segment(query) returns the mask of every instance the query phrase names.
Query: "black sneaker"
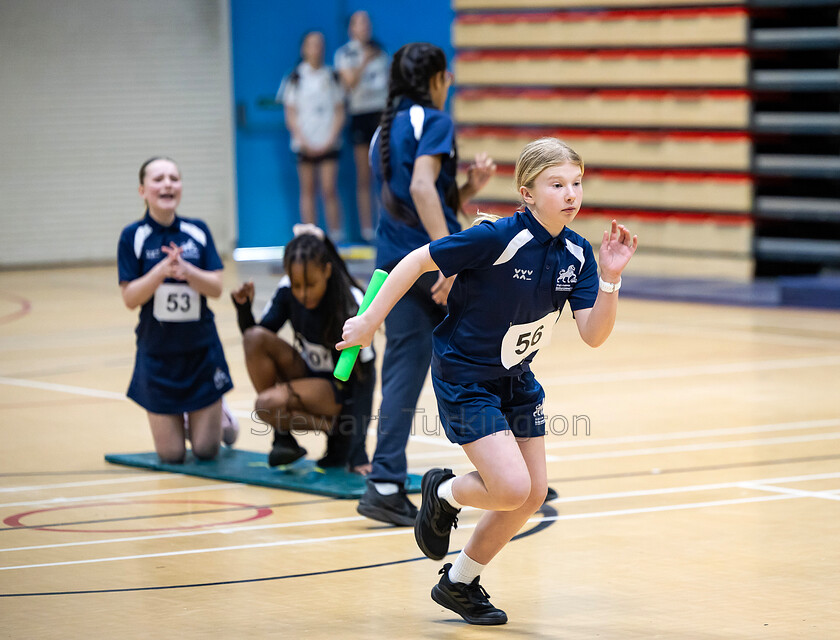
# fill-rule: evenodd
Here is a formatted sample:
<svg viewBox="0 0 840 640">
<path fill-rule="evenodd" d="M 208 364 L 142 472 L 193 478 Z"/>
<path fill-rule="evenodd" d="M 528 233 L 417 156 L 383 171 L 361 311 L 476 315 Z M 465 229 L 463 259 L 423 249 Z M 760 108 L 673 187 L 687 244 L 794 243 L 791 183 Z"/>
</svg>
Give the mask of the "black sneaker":
<svg viewBox="0 0 840 640">
<path fill-rule="evenodd" d="M 437 493 L 440 484 L 456 475 L 449 469 L 432 468 L 424 474 L 421 484 L 422 498 L 421 507 L 414 525 L 415 539 L 422 552 L 428 557 L 434 560 L 441 560 L 448 552 L 451 529 L 457 528 L 457 515 L 461 509 L 456 509 L 440 498 Z"/>
<path fill-rule="evenodd" d="M 448 562 L 439 572 L 442 576 L 438 584 L 432 588 L 431 597 L 437 603 L 461 616 L 468 623 L 478 625 L 498 625 L 507 623 L 507 617 L 505 612 L 491 605 L 489 601 L 489 595 L 479 583 L 479 577 L 477 577 L 469 584 L 459 582 L 454 583 L 449 580 L 448 573 L 452 565 Z"/>
<path fill-rule="evenodd" d="M 294 437 L 289 433 L 284 433 L 275 431 L 273 446 L 268 458 L 268 464 L 272 467 L 287 465 L 292 463 L 306 455 L 306 449 L 300 446 Z"/>
<path fill-rule="evenodd" d="M 351 438 L 349 434 L 342 433 L 339 429 L 334 429 L 327 437 L 327 445 L 324 455 L 315 463 L 320 467 L 326 469 L 326 468 L 345 467 L 347 464 L 350 450 Z"/>
<path fill-rule="evenodd" d="M 367 487 L 357 506 L 357 512 L 364 516 L 375 520 L 400 526 L 413 526 L 418 512 L 416 507 L 408 498 L 404 488 L 400 488 L 396 494 L 384 495 L 379 493 L 371 480 L 367 480 Z"/>
</svg>

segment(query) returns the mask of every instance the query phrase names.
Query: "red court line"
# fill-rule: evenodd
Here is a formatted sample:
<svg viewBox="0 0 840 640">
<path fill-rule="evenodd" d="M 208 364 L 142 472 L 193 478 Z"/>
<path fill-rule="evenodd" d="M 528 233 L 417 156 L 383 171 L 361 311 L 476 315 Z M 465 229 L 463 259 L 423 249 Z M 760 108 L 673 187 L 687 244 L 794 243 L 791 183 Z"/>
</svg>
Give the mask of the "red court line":
<svg viewBox="0 0 840 640">
<path fill-rule="evenodd" d="M 273 510 L 267 507 L 259 507 L 244 503 L 203 500 L 128 500 L 112 502 L 97 502 L 62 506 L 30 511 L 13 515 L 4 519 L 3 523 L 11 527 L 24 527 L 35 530 L 80 533 L 136 533 L 202 529 L 209 527 L 232 525 L 260 519 L 272 514 Z M 107 506 L 124 506 L 133 504 L 203 504 L 220 505 L 252 508 L 256 510 L 255 514 L 246 518 L 235 520 L 202 524 L 148 529 L 91 529 L 29 526 L 23 523 L 23 519 L 33 515 L 63 510 Z"/>
<path fill-rule="evenodd" d="M 738 131 L 681 131 L 677 130 L 661 131 L 643 131 L 627 129 L 588 128 L 576 129 L 567 129 L 548 127 L 514 127 L 492 126 L 458 126 L 458 137 L 493 137 L 507 139 L 527 138 L 532 139 L 546 136 L 563 137 L 582 137 L 643 140 L 690 139 L 734 140 L 745 141 L 751 140 L 752 136 L 746 133 Z"/>
<path fill-rule="evenodd" d="M 728 173 L 701 171 L 697 172 L 683 171 L 669 171 L 653 170 L 649 171 L 636 169 L 611 169 L 591 168 L 586 167 L 586 176 L 590 177 L 594 175 L 608 179 L 622 180 L 626 179 L 641 180 L 654 182 L 671 181 L 697 182 L 708 181 L 739 182 L 753 182 L 750 173 L 740 172 Z M 511 164 L 498 164 L 497 174 L 514 176 L 515 166 Z M 468 165 L 464 164 L 464 169 Z"/>
<path fill-rule="evenodd" d="M 744 226 L 754 224 L 754 219 L 748 214 L 727 214 L 702 211 L 694 212 L 687 211 L 667 210 L 658 211 L 652 210 L 604 208 L 600 207 L 591 207 L 584 205 L 576 218 L 580 219 L 591 217 L 608 217 L 620 220 L 633 219 L 656 222 L 672 221 L 691 224 L 704 223 L 727 226 Z M 472 200 L 469 206 L 471 211 L 473 206 L 482 212 L 508 217 L 521 208 L 514 200 L 509 203 L 494 201 L 478 201 Z"/>
<path fill-rule="evenodd" d="M 749 12 L 743 7 L 690 7 L 692 8 L 600 10 L 560 10 L 548 12 L 468 14 L 460 15 L 456 18 L 456 23 L 465 25 L 480 24 L 507 24 L 520 22 L 531 23 L 560 22 L 607 21 L 633 19 L 640 20 L 663 19 L 693 19 L 707 17 L 747 16 Z"/>
<path fill-rule="evenodd" d="M 21 308 L 18 310 L 4 316 L 0 316 L 0 324 L 3 324 L 11 322 L 25 316 L 31 311 L 32 305 L 29 300 L 17 295 L 3 292 L 0 292 L 0 297 L 20 304 Z"/>
<path fill-rule="evenodd" d="M 748 53 L 746 49 L 740 48 L 675 48 L 657 49 L 624 48 L 613 50 L 570 49 L 564 50 L 503 49 L 470 50 L 457 53 L 456 60 L 464 62 L 506 60 L 526 58 L 533 61 L 551 59 L 567 59 L 591 57 L 612 59 L 630 57 L 648 58 L 681 57 L 693 58 L 706 57 L 747 57 Z"/>
<path fill-rule="evenodd" d="M 695 101 L 710 98 L 718 99 L 737 98 L 747 101 L 752 93 L 743 89 L 641 89 L 637 88 L 619 89 L 570 89 L 534 88 L 524 89 L 505 87 L 493 87 L 491 88 L 479 88 L 457 89 L 456 98 L 468 100 L 491 98 L 499 99 L 506 98 L 523 98 L 531 100 L 541 100 L 555 98 L 573 98 L 596 97 L 602 99 L 614 99 L 639 98 L 659 101 L 666 98 Z"/>
</svg>

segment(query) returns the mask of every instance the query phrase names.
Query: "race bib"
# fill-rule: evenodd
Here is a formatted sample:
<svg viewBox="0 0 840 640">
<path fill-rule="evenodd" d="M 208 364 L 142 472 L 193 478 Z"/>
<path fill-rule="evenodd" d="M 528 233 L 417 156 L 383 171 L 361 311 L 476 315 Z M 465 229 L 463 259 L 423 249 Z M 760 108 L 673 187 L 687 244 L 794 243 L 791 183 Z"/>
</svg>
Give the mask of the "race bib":
<svg viewBox="0 0 840 640">
<path fill-rule="evenodd" d="M 317 372 L 328 372 L 334 369 L 332 354 L 330 350 L 321 345 L 308 342 L 299 334 L 297 336 L 301 346 L 301 355 L 306 362 L 310 370 Z"/>
<path fill-rule="evenodd" d="M 543 318 L 526 324 L 512 325 L 506 333 L 502 341 L 501 354 L 501 362 L 506 369 L 510 369 L 521 362 L 540 348 L 550 344 L 551 336 L 558 315 L 555 311 L 550 313 Z"/>
<path fill-rule="evenodd" d="M 201 307 L 199 294 L 186 283 L 163 283 L 155 290 L 153 309 L 153 315 L 159 322 L 183 322 L 198 321 L 200 317 Z"/>
</svg>

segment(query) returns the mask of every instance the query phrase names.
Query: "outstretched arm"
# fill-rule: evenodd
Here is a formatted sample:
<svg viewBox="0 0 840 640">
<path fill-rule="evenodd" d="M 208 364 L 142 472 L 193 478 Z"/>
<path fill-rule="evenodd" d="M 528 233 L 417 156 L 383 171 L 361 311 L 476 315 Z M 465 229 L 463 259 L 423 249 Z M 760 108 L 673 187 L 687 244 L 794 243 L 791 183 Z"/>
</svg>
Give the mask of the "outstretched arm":
<svg viewBox="0 0 840 640">
<path fill-rule="evenodd" d="M 342 335 L 343 341 L 337 344 L 336 349 L 341 350 L 356 345 L 369 346 L 376 331 L 394 306 L 411 287 L 421 275 L 439 269 L 432 259 L 429 250 L 429 245 L 425 245 L 410 253 L 398 263 L 388 276 L 378 293 L 368 308 L 362 315 L 350 318 L 345 322 Z"/>
<path fill-rule="evenodd" d="M 635 252 L 638 245 L 638 237 L 633 235 L 622 225 L 613 220 L 610 230 L 605 231 L 599 254 L 599 263 L 601 270 L 601 278 L 607 283 L 619 283 L 622 272 Z M 575 312 L 575 319 L 581 337 L 589 346 L 597 347 L 604 343 L 611 333 L 616 316 L 618 292 L 607 293 L 599 288 L 594 306 L 589 309 L 582 309 Z"/>
</svg>

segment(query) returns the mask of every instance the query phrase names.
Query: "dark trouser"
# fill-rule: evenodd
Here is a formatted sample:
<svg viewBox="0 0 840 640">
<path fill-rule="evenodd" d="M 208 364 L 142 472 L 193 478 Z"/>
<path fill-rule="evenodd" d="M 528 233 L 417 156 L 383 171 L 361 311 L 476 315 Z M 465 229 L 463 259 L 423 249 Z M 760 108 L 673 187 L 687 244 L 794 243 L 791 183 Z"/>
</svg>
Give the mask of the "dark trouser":
<svg viewBox="0 0 840 640">
<path fill-rule="evenodd" d="M 403 485 L 407 476 L 406 446 L 415 418 L 416 405 L 431 362 L 433 329 L 445 318 L 445 308 L 435 303 L 431 298 L 430 289 L 437 279 L 439 273 L 433 272 L 422 276 L 412 288 L 394 307 L 386 319 L 385 326 L 387 339 L 382 370 L 382 402 L 380 406 L 376 447 L 369 479 L 378 482 L 391 482 Z"/>
</svg>

